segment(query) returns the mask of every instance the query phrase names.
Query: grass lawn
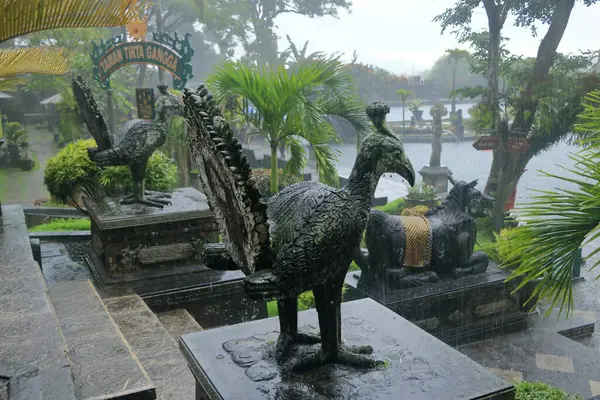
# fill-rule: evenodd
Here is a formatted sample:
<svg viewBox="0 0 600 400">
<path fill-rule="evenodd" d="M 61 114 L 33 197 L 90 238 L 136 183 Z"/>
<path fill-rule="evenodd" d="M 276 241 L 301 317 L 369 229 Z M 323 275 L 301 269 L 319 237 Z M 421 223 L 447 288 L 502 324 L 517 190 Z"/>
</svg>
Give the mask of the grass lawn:
<svg viewBox="0 0 600 400">
<path fill-rule="evenodd" d="M 514 383 L 516 390 L 515 400 L 583 400 L 580 396 L 568 394 L 561 389 L 539 382 L 522 381 Z"/>
<path fill-rule="evenodd" d="M 52 232 L 69 231 L 73 231 L 90 230 L 90 220 L 86 218 L 78 218 L 68 219 L 56 218 L 47 223 L 41 224 L 37 226 L 30 228 L 28 232 Z"/>
</svg>

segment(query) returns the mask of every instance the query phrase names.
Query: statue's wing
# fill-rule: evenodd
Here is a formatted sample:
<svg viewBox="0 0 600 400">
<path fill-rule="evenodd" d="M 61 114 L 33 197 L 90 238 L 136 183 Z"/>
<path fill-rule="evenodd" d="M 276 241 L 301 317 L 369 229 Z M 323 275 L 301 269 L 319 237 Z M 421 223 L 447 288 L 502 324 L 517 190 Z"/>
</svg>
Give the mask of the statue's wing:
<svg viewBox="0 0 600 400">
<path fill-rule="evenodd" d="M 288 186 L 268 200 L 268 217 L 270 228 L 270 233 L 272 240 L 272 245 L 275 251 L 289 243 L 296 241 L 298 236 L 307 234 L 308 226 L 309 223 L 319 223 L 320 213 L 324 209 L 318 210 L 323 203 L 336 189 L 318 182 L 308 181 L 304 181 Z"/>
<path fill-rule="evenodd" d="M 266 268 L 271 267 L 269 237 L 266 205 L 255 185 L 255 180 L 250 176 L 251 168 L 242 150 L 242 146 L 234 136 L 227 122 L 223 119 L 219 107 L 203 85 L 196 92 L 185 88 L 184 97 L 185 118 L 188 124 L 188 137 L 192 153 L 197 163 L 200 175 L 209 204 L 217 219 L 226 247 L 235 263 L 247 274 Z"/>
<path fill-rule="evenodd" d="M 75 100 L 78 106 L 80 114 L 90 133 L 97 143 L 99 151 L 107 150 L 113 146 L 113 138 L 108 130 L 107 125 L 102 114 L 99 109 L 97 104 L 89 87 L 82 77 L 79 76 L 72 81 L 72 88 Z"/>
</svg>

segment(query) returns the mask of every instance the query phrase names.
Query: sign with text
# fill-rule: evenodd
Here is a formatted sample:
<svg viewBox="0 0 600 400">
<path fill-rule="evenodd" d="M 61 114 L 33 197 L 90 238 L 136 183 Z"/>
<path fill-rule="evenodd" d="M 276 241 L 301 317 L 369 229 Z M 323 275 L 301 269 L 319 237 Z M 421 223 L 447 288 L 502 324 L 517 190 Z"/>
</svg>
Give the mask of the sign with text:
<svg viewBox="0 0 600 400">
<path fill-rule="evenodd" d="M 142 119 L 151 120 L 155 119 L 155 103 L 154 90 L 150 88 L 136 88 L 136 99 L 138 118 Z"/>
<path fill-rule="evenodd" d="M 474 144 L 473 142 L 473 146 L 476 150 L 480 151 L 485 150 L 495 150 L 498 146 L 499 142 L 499 138 L 496 136 L 481 136 Z"/>
<path fill-rule="evenodd" d="M 182 39 L 178 34 L 159 33 L 153 32 L 153 40 L 143 41 L 126 41 L 123 35 L 115 36 L 107 39 L 103 39 L 100 43 L 92 42 L 93 46 L 91 57 L 94 64 L 94 78 L 106 89 L 110 89 L 110 75 L 118 69 L 128 65 L 137 64 L 150 64 L 158 67 L 170 73 L 173 77 L 173 89 L 182 90 L 189 79 L 193 77 L 191 61 L 194 51 L 189 40 L 190 35 L 186 34 Z"/>
<path fill-rule="evenodd" d="M 506 144 L 507 152 L 515 154 L 520 154 L 525 153 L 530 150 L 531 147 L 527 138 L 523 137 L 509 137 Z"/>
</svg>

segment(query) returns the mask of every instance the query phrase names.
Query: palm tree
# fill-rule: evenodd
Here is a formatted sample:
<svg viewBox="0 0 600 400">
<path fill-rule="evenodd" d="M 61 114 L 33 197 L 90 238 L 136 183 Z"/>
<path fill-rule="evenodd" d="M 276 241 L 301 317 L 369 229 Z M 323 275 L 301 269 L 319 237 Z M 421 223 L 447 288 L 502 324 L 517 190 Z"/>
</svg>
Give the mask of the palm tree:
<svg viewBox="0 0 600 400">
<path fill-rule="evenodd" d="M 582 122 L 574 127 L 582 135 L 579 143 L 585 147 L 576 154 L 571 156 L 574 162 L 573 168 L 569 170 L 575 177 L 562 176 L 546 173 L 542 174 L 564 183 L 576 185 L 577 189 L 557 189 L 541 192 L 520 212 L 520 219 L 526 224 L 514 230 L 510 242 L 500 242 L 500 253 L 504 253 L 502 265 L 519 265 L 512 273 L 510 279 L 523 278 L 519 289 L 532 280 L 541 279 L 532 295 L 532 298 L 549 299 L 552 307 L 548 311 L 560 303 L 560 313 L 566 308 L 567 316 L 573 305 L 572 290 L 572 282 L 576 251 L 584 244 L 600 238 L 600 89 L 588 94 L 585 98 L 584 110 L 580 117 Z M 600 246 L 587 256 L 588 258 L 600 252 Z M 600 260 L 594 263 L 593 268 L 600 264 Z"/>
<path fill-rule="evenodd" d="M 402 107 L 402 117 L 403 115 L 402 124 L 402 131 L 404 134 L 405 124 L 405 107 L 407 103 L 408 99 L 413 93 L 412 91 L 405 89 L 398 89 L 396 93 L 400 98 L 401 99 Z"/>
<path fill-rule="evenodd" d="M 470 53 L 468 51 L 456 48 L 445 50 L 448 57 L 448 62 L 452 64 L 452 90 L 451 97 L 452 101 L 451 106 L 451 112 L 453 116 L 456 111 L 456 96 L 455 92 L 456 88 L 456 74 L 458 62 L 462 59 L 467 59 L 470 57 Z"/>
<path fill-rule="evenodd" d="M 42 0 L 4 1 L 0 11 L 0 37 L 0 44 L 16 37 L 43 30 L 59 28 L 105 27 L 122 26 L 141 15 L 150 3 L 146 1 L 133 2 L 129 0 L 91 0 L 85 1 L 59 0 L 46 3 Z M 0 51 L 0 77 L 4 78 L 27 73 L 40 73 L 54 75 L 63 75 L 68 69 L 67 55 L 62 51 L 46 46 L 28 49 L 9 49 Z"/>
<path fill-rule="evenodd" d="M 270 146 L 271 160 L 271 173 L 270 192 L 275 193 L 279 190 L 277 152 L 280 143 L 284 143 L 290 154 L 284 173 L 299 173 L 306 165 L 306 155 L 302 139 L 309 143 L 314 149 L 319 176 L 322 182 L 337 186 L 339 180 L 335 166 L 336 152 L 329 147 L 330 142 L 339 140 L 338 134 L 326 119 L 327 115 L 342 117 L 349 121 L 361 136 L 369 130 L 368 120 L 363 107 L 358 98 L 352 77 L 347 73 L 337 57 L 318 55 L 311 59 L 296 63 L 289 70 L 282 67 L 260 68 L 246 65 L 240 62 L 228 62 L 217 68 L 207 81 L 214 92 L 216 99 L 221 103 L 231 95 L 243 97 L 252 106 L 247 108 L 237 107 L 237 113 L 244 117 L 245 121 L 253 126 L 256 134 L 263 136 Z"/>
</svg>

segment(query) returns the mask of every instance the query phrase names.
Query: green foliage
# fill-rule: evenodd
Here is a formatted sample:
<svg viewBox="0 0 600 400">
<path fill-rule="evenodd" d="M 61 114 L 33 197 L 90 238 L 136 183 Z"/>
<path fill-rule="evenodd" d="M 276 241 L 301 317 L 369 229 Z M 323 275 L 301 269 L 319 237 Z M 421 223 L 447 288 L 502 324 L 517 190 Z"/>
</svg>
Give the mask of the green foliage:
<svg viewBox="0 0 600 400">
<path fill-rule="evenodd" d="M 560 305 L 560 313 L 566 310 L 567 316 L 573 307 L 572 288 L 573 271 L 576 261 L 576 251 L 585 243 L 600 238 L 600 141 L 598 140 L 600 131 L 600 90 L 587 95 L 581 122 L 576 127 L 582 136 L 581 144 L 587 147 L 571 157 L 575 165 L 569 171 L 571 176 L 564 176 L 542 172 L 543 176 L 555 179 L 554 190 L 540 191 L 536 197 L 519 212 L 519 218 L 525 225 L 515 230 L 512 242 L 513 246 L 502 258 L 503 265 L 520 265 L 511 273 L 510 280 L 524 275 L 520 288 L 531 280 L 541 278 L 532 296 L 550 300 L 552 307 Z M 575 189 L 560 189 L 561 183 L 575 185 Z M 591 261 L 596 253 L 600 252 L 600 248 L 596 248 L 588 257 Z M 591 268 L 597 267 L 600 261 L 596 261 Z"/>
<path fill-rule="evenodd" d="M 468 112 L 471 116 L 471 120 L 470 124 L 477 134 L 483 130 L 491 128 L 493 123 L 493 113 L 489 109 L 484 103 L 479 103 L 469 108 Z"/>
<path fill-rule="evenodd" d="M 392 201 L 385 204 L 386 205 L 374 207 L 377 210 L 385 213 L 391 215 L 400 215 L 402 211 L 404 208 L 405 203 L 405 199 L 403 198 L 399 198 L 397 199 Z"/>
<path fill-rule="evenodd" d="M 306 156 L 302 139 L 306 140 L 314 150 L 321 182 L 338 186 L 338 175 L 335 167 L 336 153 L 328 144 L 339 140 L 338 134 L 323 116 L 333 115 L 345 118 L 353 125 L 361 136 L 369 131 L 369 123 L 363 105 L 359 102 L 352 77 L 346 72 L 338 58 L 319 56 L 306 61 L 298 63 L 288 70 L 282 67 L 274 68 L 260 68 L 248 66 L 240 62 L 229 62 L 219 67 L 207 81 L 219 102 L 224 105 L 231 96 L 240 96 L 252 105 L 252 110 L 244 106 L 245 102 L 229 104 L 246 122 L 255 128 L 255 133 L 264 137 L 271 144 L 271 158 L 277 158 L 277 148 L 283 144 L 291 155 L 284 174 L 297 174 L 303 170 L 306 162 Z M 277 174 L 272 173 L 270 191 L 276 193 L 278 186 Z M 271 168 L 276 169 L 275 163 Z"/>
<path fill-rule="evenodd" d="M 429 112 L 430 116 L 434 117 L 435 114 L 434 114 L 436 110 L 439 110 L 442 118 L 448 115 L 448 110 L 443 103 L 437 103 L 431 107 Z"/>
<path fill-rule="evenodd" d="M 435 187 L 426 184 L 422 182 L 408 189 L 408 193 L 406 197 L 411 199 L 418 200 L 433 200 L 437 198 L 437 191 Z"/>
<path fill-rule="evenodd" d="M 20 145 L 28 140 L 28 133 L 26 129 L 18 122 L 9 122 L 4 124 L 3 125 L 3 132 L 5 136 L 7 143 L 12 144 Z"/>
<path fill-rule="evenodd" d="M 316 306 L 313 291 L 306 291 L 298 296 L 298 311 L 303 311 L 314 308 Z M 277 300 L 274 300 L 267 302 L 267 309 L 268 317 L 278 316 Z M 342 297 L 347 290 L 347 287 L 345 284 L 342 289 Z"/>
<path fill-rule="evenodd" d="M 397 96 L 400 97 L 402 104 L 404 105 L 406 104 L 408 99 L 413 93 L 413 91 L 405 89 L 398 89 L 396 92 Z"/>
<path fill-rule="evenodd" d="M 55 155 L 48 160 L 46 166 L 44 173 L 44 183 L 50 194 L 60 201 L 72 204 L 76 203 L 75 197 L 78 190 L 87 196 L 92 197 L 98 194 L 98 186 L 97 181 L 100 171 L 96 164 L 89 159 L 87 152 L 87 148 L 97 146 L 93 139 L 82 140 L 68 144 Z"/>
<path fill-rule="evenodd" d="M 541 382 L 519 381 L 521 382 L 514 382 L 515 390 L 516 388 L 515 400 L 584 400 L 580 396 L 567 393 L 561 389 L 552 386 Z"/>
<path fill-rule="evenodd" d="M 264 197 L 270 197 L 271 169 L 252 169 L 252 175 L 256 181 L 256 187 Z M 281 190 L 287 186 L 302 181 L 300 177 L 290 174 L 285 175 L 283 169 L 278 169 L 278 174 L 279 190 Z"/>
<path fill-rule="evenodd" d="M 55 218 L 50 221 L 50 222 L 38 225 L 29 229 L 28 232 L 50 232 L 71 231 L 75 231 L 90 230 L 90 219 L 76 218 L 69 219 Z"/>
<path fill-rule="evenodd" d="M 50 194 L 60 201 L 75 205 L 78 191 L 89 197 L 97 196 L 103 189 L 109 192 L 128 190 L 132 187 L 131 173 L 128 167 L 120 166 L 101 169 L 89 159 L 87 148 L 96 147 L 96 142 L 92 139 L 70 142 L 54 156 L 48 160 L 44 174 L 44 182 Z M 146 187 L 150 190 L 167 190 L 172 188 L 177 179 L 177 167 L 161 151 L 156 151 L 149 159 L 146 171 Z"/>
</svg>

